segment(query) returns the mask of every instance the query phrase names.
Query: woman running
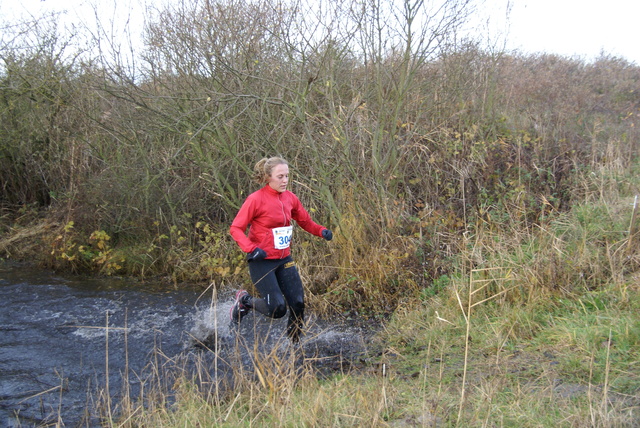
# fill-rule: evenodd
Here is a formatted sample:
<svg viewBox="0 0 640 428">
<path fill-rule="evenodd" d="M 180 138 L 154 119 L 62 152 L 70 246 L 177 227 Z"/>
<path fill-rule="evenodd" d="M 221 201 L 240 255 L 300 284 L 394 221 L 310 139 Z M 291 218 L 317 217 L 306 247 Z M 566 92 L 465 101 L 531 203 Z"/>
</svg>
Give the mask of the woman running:
<svg viewBox="0 0 640 428">
<path fill-rule="evenodd" d="M 231 225 L 230 233 L 243 252 L 247 253 L 247 259 L 251 278 L 261 298 L 251 296 L 247 291 L 241 289 L 236 293 L 235 300 L 230 310 L 231 324 L 237 326 L 245 315 L 252 309 L 270 318 L 282 318 L 289 308 L 287 334 L 292 341 L 297 342 L 303 329 L 305 307 L 303 285 L 294 261 L 289 253 L 293 235 L 292 218 L 305 231 L 329 241 L 334 236 L 330 230 L 314 222 L 295 194 L 287 190 L 289 178 L 289 169 L 287 161 L 280 157 L 259 160 L 254 168 L 254 177 L 259 184 L 264 186 L 247 197 Z M 249 234 L 244 234 L 249 226 Z"/>
</svg>

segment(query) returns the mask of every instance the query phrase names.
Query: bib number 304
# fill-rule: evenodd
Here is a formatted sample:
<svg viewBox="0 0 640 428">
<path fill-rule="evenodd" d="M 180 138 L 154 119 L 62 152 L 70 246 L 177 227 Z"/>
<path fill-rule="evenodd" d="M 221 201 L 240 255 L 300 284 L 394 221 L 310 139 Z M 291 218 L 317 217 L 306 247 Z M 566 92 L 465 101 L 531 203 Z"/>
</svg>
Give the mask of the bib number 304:
<svg viewBox="0 0 640 428">
<path fill-rule="evenodd" d="M 293 228 L 292 226 L 288 226 L 282 227 L 272 229 L 274 241 L 274 248 L 280 250 L 284 249 L 289 248 L 292 236 L 292 232 Z"/>
</svg>

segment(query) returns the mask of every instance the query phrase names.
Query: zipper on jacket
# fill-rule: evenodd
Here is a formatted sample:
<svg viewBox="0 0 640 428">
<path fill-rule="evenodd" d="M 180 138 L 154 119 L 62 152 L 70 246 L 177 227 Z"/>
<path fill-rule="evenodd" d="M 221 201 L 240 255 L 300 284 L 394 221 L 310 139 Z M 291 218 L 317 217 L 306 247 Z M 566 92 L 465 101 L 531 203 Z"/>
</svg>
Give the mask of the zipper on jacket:
<svg viewBox="0 0 640 428">
<path fill-rule="evenodd" d="M 283 216 L 283 227 L 285 227 L 287 222 L 286 215 L 284 207 L 284 205 L 281 199 L 282 195 L 282 193 L 278 193 L 277 197 L 281 205 L 281 209 Z M 284 255 L 285 251 L 286 250 L 282 249 L 280 259 L 282 259 Z"/>
</svg>

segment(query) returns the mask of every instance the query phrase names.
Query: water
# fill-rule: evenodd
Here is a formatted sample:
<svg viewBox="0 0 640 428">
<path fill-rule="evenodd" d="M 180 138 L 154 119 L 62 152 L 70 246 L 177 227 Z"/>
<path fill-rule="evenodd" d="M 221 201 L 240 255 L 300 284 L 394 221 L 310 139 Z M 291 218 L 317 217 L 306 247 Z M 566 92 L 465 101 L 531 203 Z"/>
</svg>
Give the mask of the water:
<svg viewBox="0 0 640 428">
<path fill-rule="evenodd" d="M 254 349 L 257 337 L 261 346 L 286 350 L 292 346 L 282 336 L 286 320 L 270 321 L 259 315 L 245 317 L 238 336 L 228 329 L 228 317 L 232 291 L 216 295 L 213 289 L 205 290 L 188 287 L 174 289 L 123 279 L 101 279 L 63 276 L 21 265 L 0 264 L 0 427 L 43 426 L 58 422 L 65 426 L 100 426 L 101 411 L 104 416 L 107 391 L 115 404 L 122 393 L 125 378 L 134 398 L 152 362 L 187 361 L 203 356 L 215 369 L 214 377 L 228 375 L 229 352 L 238 352 L 237 338 L 241 337 L 248 349 Z M 308 332 L 299 347 L 329 368 L 363 357 L 365 334 L 357 329 L 323 323 L 310 317 Z M 250 358 L 247 352 L 240 360 Z"/>
</svg>

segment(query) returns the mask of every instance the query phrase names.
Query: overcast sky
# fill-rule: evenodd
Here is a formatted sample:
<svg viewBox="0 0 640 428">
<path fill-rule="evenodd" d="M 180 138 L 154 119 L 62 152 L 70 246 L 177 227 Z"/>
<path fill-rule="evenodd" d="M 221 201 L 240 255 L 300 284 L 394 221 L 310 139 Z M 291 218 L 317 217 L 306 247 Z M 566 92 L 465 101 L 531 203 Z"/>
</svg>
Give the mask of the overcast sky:
<svg viewBox="0 0 640 428">
<path fill-rule="evenodd" d="M 636 0 L 485 0 L 485 5 L 479 12 L 489 18 L 490 26 L 489 36 L 493 39 L 505 38 L 507 49 L 512 50 L 516 49 L 525 53 L 554 53 L 570 57 L 578 57 L 588 61 L 597 57 L 601 51 L 607 54 L 623 57 L 640 65 L 640 34 L 638 21 L 640 17 L 640 1 Z M 28 11 L 36 15 L 44 11 L 71 9 L 70 16 L 78 16 L 84 10 L 92 13 L 88 4 L 97 2 L 103 5 L 106 20 L 110 19 L 114 13 L 114 5 L 117 5 L 117 13 L 132 14 L 136 23 L 135 15 L 140 13 L 139 0 L 0 0 L 0 17 L 3 21 L 17 10 L 23 12 Z M 507 5 L 511 5 L 508 22 L 505 20 Z M 142 21 L 137 20 L 139 27 Z"/>
<path fill-rule="evenodd" d="M 640 2 L 636 0 L 512 0 L 507 47 L 530 53 L 546 52 L 559 54 L 565 56 L 576 56 L 589 60 L 598 56 L 600 52 L 623 57 L 640 65 Z M 498 10 L 505 10 L 508 0 L 486 0 L 488 7 Z"/>
</svg>

